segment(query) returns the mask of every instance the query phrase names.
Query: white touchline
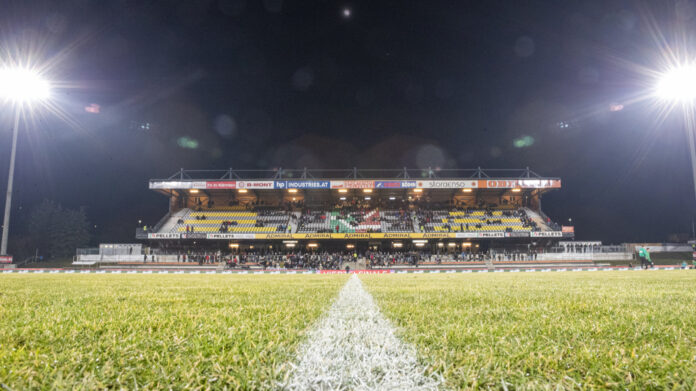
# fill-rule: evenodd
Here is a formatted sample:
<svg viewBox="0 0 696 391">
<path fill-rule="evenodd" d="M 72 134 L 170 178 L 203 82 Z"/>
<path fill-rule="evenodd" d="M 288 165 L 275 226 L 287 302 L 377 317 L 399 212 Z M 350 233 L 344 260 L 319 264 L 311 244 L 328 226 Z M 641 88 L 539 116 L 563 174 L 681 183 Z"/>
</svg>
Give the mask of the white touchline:
<svg viewBox="0 0 696 391">
<path fill-rule="evenodd" d="M 354 274 L 340 291 L 336 300 L 327 313 L 308 334 L 306 342 L 299 349 L 297 362 L 291 363 L 291 367 L 280 387 L 289 390 L 437 390 L 442 386 L 443 378 L 438 374 L 426 374 L 426 368 L 419 363 L 414 349 L 397 338 L 391 324 L 380 312 L 372 297 L 363 287 L 359 278 Z"/>
</svg>

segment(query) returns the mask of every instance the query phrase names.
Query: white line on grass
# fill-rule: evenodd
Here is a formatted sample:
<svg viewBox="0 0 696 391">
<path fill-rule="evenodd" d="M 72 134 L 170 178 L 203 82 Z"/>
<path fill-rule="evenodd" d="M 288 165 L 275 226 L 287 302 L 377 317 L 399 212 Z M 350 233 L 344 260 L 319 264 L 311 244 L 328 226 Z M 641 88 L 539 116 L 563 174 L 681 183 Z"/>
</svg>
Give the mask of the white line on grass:
<svg viewBox="0 0 696 391">
<path fill-rule="evenodd" d="M 437 390 L 444 381 L 439 374 L 426 374 L 426 368 L 419 364 L 414 349 L 397 338 L 394 329 L 390 323 L 380 312 L 372 297 L 363 287 L 358 277 L 354 274 L 342 289 L 329 311 L 308 334 L 307 340 L 299 349 L 297 362 L 290 364 L 291 368 L 281 387 L 288 390 Z"/>
</svg>

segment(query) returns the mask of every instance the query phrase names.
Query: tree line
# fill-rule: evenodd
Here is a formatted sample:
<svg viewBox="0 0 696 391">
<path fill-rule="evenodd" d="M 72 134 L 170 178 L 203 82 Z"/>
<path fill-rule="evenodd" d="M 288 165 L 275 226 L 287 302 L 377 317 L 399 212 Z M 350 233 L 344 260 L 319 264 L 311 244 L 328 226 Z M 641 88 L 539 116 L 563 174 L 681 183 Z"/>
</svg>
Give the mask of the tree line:
<svg viewBox="0 0 696 391">
<path fill-rule="evenodd" d="M 17 226 L 13 226 L 14 233 L 10 241 L 10 251 L 14 256 L 16 261 L 20 261 L 37 253 L 45 259 L 69 258 L 75 255 L 76 248 L 88 246 L 90 239 L 89 221 L 84 208 L 75 209 L 65 208 L 61 204 L 46 199 L 31 209 L 28 215 L 18 221 Z"/>
</svg>

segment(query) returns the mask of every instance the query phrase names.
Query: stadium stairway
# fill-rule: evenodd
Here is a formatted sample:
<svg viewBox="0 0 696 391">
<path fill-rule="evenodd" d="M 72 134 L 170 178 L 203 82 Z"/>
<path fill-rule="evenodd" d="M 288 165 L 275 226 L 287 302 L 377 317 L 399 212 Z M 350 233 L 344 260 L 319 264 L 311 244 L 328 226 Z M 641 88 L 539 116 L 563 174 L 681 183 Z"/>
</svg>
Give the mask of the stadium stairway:
<svg viewBox="0 0 696 391">
<path fill-rule="evenodd" d="M 526 212 L 526 213 L 529 218 L 538 225 L 539 228 L 543 231 L 550 231 L 551 229 L 545 220 L 536 212 L 526 207 L 522 209 Z"/>
<path fill-rule="evenodd" d="M 290 219 L 288 223 L 288 225 L 290 228 L 290 232 L 293 233 L 297 233 L 298 229 L 298 222 L 300 218 L 301 214 L 301 212 L 292 212 L 292 214 L 297 218 L 295 219 Z"/>
<path fill-rule="evenodd" d="M 169 219 L 165 222 L 159 230 L 159 232 L 172 232 L 177 225 L 177 221 L 184 218 L 189 211 L 189 209 L 184 209 L 180 210 L 171 215 Z"/>
</svg>

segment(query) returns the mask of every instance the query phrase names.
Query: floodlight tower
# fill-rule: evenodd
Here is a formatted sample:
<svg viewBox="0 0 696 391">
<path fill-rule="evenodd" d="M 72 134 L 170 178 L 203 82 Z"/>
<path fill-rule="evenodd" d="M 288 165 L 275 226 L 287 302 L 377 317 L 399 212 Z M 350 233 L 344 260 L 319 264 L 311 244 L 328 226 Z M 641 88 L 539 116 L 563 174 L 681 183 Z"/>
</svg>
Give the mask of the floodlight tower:
<svg viewBox="0 0 696 391">
<path fill-rule="evenodd" d="M 677 66 L 662 74 L 657 84 L 655 93 L 658 98 L 672 103 L 673 104 L 681 104 L 684 117 L 684 125 L 689 144 L 694 188 L 696 198 L 696 149 L 694 133 L 696 129 L 696 62 L 693 63 Z"/>
<path fill-rule="evenodd" d="M 3 223 L 2 240 L 0 244 L 0 255 L 6 255 L 8 242 L 10 217 L 17 143 L 18 133 L 20 118 L 24 109 L 33 102 L 49 98 L 51 90 L 50 84 L 46 81 L 37 73 L 25 68 L 0 68 L 0 100 L 4 103 L 11 103 L 14 108 L 14 121 L 7 190 Z"/>
</svg>

